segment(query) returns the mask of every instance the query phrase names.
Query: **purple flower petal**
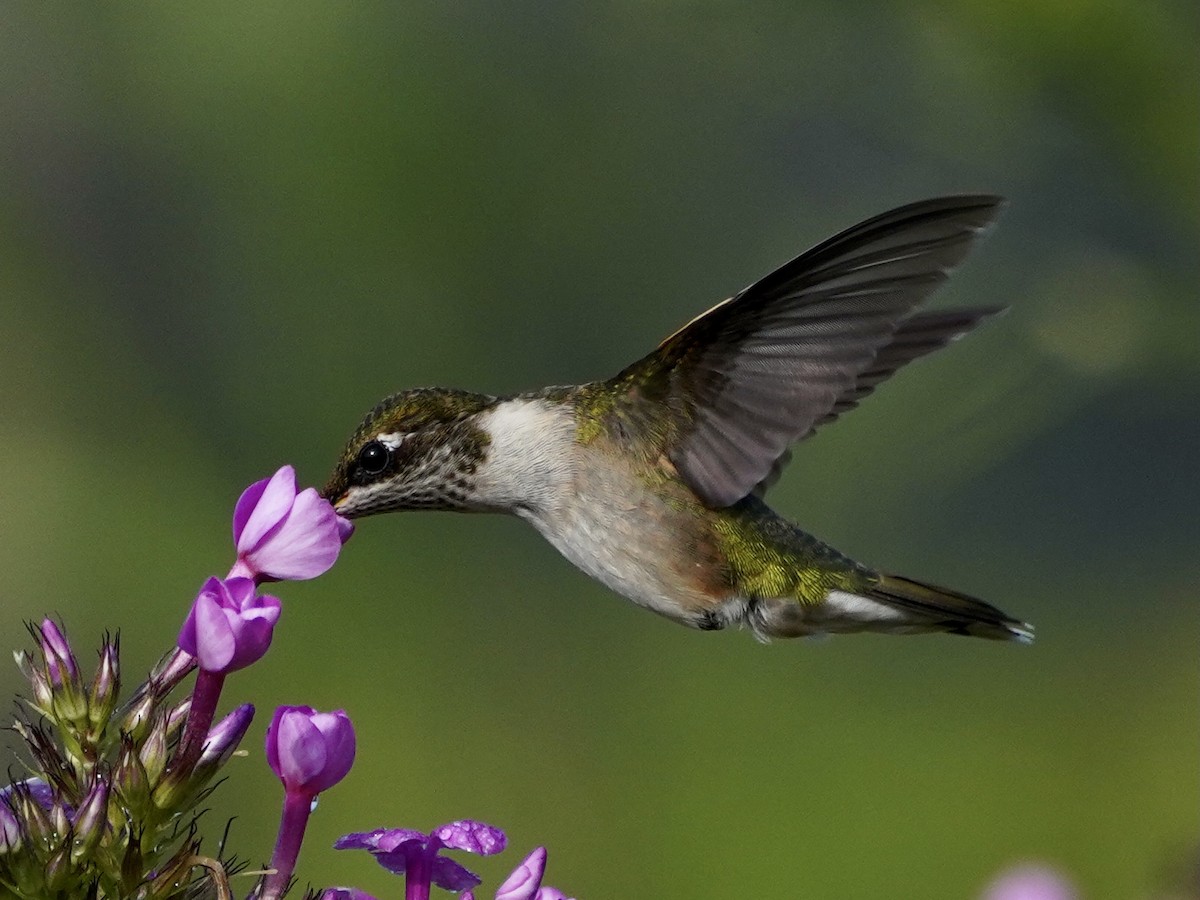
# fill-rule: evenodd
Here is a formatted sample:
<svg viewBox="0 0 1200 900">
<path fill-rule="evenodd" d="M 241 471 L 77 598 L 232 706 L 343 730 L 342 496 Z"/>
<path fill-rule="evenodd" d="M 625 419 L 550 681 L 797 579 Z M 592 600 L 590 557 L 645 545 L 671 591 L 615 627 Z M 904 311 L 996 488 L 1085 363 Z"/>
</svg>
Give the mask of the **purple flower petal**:
<svg viewBox="0 0 1200 900">
<path fill-rule="evenodd" d="M 258 481 L 246 488 L 240 496 L 235 506 L 233 522 L 233 538 L 235 547 L 238 546 L 247 523 L 258 503 L 270 479 L 269 478 Z"/>
<path fill-rule="evenodd" d="M 336 514 L 330 504 L 310 487 L 297 496 L 291 513 L 275 532 L 246 558 L 250 564 L 271 577 L 282 580 L 303 580 L 317 577 L 332 567 L 340 552 L 342 542 Z"/>
<path fill-rule="evenodd" d="M 491 855 L 503 851 L 506 846 L 506 837 L 502 829 L 474 820 L 458 820 L 436 828 L 430 835 L 437 838 L 448 847 L 466 851 L 481 855 Z"/>
<path fill-rule="evenodd" d="M 386 853 L 396 850 L 406 843 L 416 841 L 423 847 L 428 839 L 426 834 L 410 829 L 377 829 L 372 831 L 347 834 L 339 838 L 334 845 L 334 849 L 361 849 L 376 853 Z"/>
<path fill-rule="evenodd" d="M 455 892 L 473 888 L 481 883 L 481 878 L 454 860 L 447 857 L 437 856 L 432 860 L 432 883 L 446 890 Z"/>
<path fill-rule="evenodd" d="M 529 854 L 496 891 L 495 900 L 532 900 L 540 887 L 546 864 L 547 852 L 544 847 L 537 847 Z"/>
<path fill-rule="evenodd" d="M 346 714 L 342 709 L 329 713 L 317 713 L 311 717 L 311 722 L 320 732 L 325 750 L 327 763 L 321 774 L 310 783 L 309 787 L 315 793 L 319 793 L 342 780 L 352 767 L 356 753 L 356 739 Z"/>
<path fill-rule="evenodd" d="M 191 645 L 181 648 L 196 656 L 201 668 L 211 672 L 220 672 L 232 661 L 235 649 L 234 627 L 230 619 L 234 614 L 223 609 L 214 593 L 202 592 L 196 599 L 193 607 L 191 620 L 195 625 Z"/>
<path fill-rule="evenodd" d="M 561 891 L 553 887 L 546 886 L 540 888 L 535 895 L 534 900 L 572 900 Z"/>
<path fill-rule="evenodd" d="M 21 790 L 28 791 L 29 796 L 45 811 L 49 811 L 53 807 L 55 798 L 53 790 L 47 782 L 40 778 L 32 777 L 5 786 L 0 789 L 0 804 L 7 803 L 10 796 Z"/>
<path fill-rule="evenodd" d="M 235 507 L 235 542 L 239 555 L 249 554 L 259 547 L 263 542 L 287 517 L 297 496 L 297 485 L 294 468 L 285 464 L 266 482 L 250 507 L 247 497 L 261 482 L 251 486 L 242 496 Z M 240 515 L 245 517 L 240 531 L 236 528 Z"/>
<path fill-rule="evenodd" d="M 294 788 L 304 784 L 323 770 L 327 761 L 326 749 L 322 734 L 308 717 L 299 715 L 288 715 L 281 718 L 277 731 L 277 740 L 280 748 L 280 778 L 288 788 Z"/>
</svg>

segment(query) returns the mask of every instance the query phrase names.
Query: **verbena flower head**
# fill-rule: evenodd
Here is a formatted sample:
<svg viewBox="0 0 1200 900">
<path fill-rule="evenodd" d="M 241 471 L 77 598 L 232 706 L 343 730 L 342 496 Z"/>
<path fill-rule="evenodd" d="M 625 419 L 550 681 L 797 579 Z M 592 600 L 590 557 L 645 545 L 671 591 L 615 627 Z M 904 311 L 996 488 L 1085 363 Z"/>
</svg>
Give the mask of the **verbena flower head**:
<svg viewBox="0 0 1200 900">
<path fill-rule="evenodd" d="M 233 533 L 238 559 L 229 575 L 247 577 L 260 582 L 266 580 L 304 580 L 314 578 L 326 572 L 336 561 L 342 545 L 354 530 L 352 524 L 337 514 L 330 503 L 320 496 L 314 487 L 299 491 L 294 470 L 291 466 L 283 466 L 270 478 L 257 482 L 246 489 L 236 504 L 233 522 Z"/>
<path fill-rule="evenodd" d="M 301 794 L 313 797 L 337 783 L 349 772 L 355 756 L 356 742 L 352 724 L 343 710 L 323 714 L 308 706 L 280 706 L 276 711 L 267 731 L 266 750 L 269 765 L 282 782 L 288 794 Z"/>
<path fill-rule="evenodd" d="M 382 829 L 345 835 L 335 843 L 335 849 L 362 849 L 370 851 L 380 865 L 396 874 L 406 874 L 409 886 L 417 885 L 425 890 L 412 896 L 427 897 L 430 883 L 453 893 L 476 887 L 482 879 L 454 860 L 438 855 L 442 849 L 462 850 L 480 855 L 490 855 L 503 851 L 507 840 L 502 830 L 485 823 L 471 820 L 459 820 L 439 827 L 427 834 L 409 829 Z"/>
<path fill-rule="evenodd" d="M 269 647 L 281 607 L 279 599 L 268 595 L 257 595 L 255 582 L 247 578 L 235 577 L 224 580 L 213 577 L 207 580 L 197 596 L 179 635 L 178 645 L 183 651 L 196 657 L 201 670 L 223 674 L 246 667 L 261 658 Z"/>
</svg>

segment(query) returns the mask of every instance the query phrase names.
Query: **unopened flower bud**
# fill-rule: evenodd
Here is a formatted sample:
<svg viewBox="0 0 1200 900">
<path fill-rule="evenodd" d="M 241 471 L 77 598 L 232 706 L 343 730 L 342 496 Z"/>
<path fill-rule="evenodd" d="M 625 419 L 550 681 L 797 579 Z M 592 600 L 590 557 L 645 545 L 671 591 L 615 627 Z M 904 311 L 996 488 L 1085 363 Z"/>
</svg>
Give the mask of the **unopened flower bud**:
<svg viewBox="0 0 1200 900">
<path fill-rule="evenodd" d="M 69 848 L 63 847 L 51 857 L 46 865 L 44 883 L 47 894 L 54 895 L 62 893 L 67 886 L 72 876 L 76 874 L 71 864 Z"/>
<path fill-rule="evenodd" d="M 152 785 L 156 783 L 166 767 L 167 757 L 167 738 L 168 716 L 160 713 L 154 717 L 154 722 L 149 732 L 141 745 L 138 755 L 145 770 L 148 781 Z"/>
<path fill-rule="evenodd" d="M 147 774 L 132 741 L 125 739 L 118 761 L 113 772 L 113 785 L 129 809 L 137 810 L 143 807 L 149 795 L 150 786 Z"/>
<path fill-rule="evenodd" d="M 167 719 L 167 734 L 169 738 L 175 735 L 187 720 L 192 704 L 192 698 L 189 696 L 176 705 L 168 714 Z"/>
<path fill-rule="evenodd" d="M 119 690 L 119 653 L 116 641 L 106 641 L 101 649 L 99 661 L 88 698 L 88 716 L 90 724 L 95 732 L 103 730 L 115 707 Z"/>
<path fill-rule="evenodd" d="M 165 696 L 187 676 L 196 666 L 195 657 L 176 647 L 164 656 L 150 673 L 148 683 L 156 694 L 161 697 Z"/>
<path fill-rule="evenodd" d="M 71 821 L 68 814 L 70 811 L 61 804 L 55 804 L 50 807 L 47 812 L 49 819 L 50 828 L 53 834 L 58 835 L 63 835 L 67 834 L 71 827 Z"/>
<path fill-rule="evenodd" d="M 41 649 L 52 685 L 58 687 L 70 680 L 77 680 L 79 676 L 78 666 L 69 644 L 66 638 L 53 620 L 46 618 L 39 629 Z"/>
<path fill-rule="evenodd" d="M 355 754 L 355 737 L 351 721 L 343 710 L 323 714 L 307 706 L 282 706 L 277 709 L 267 732 L 266 751 L 269 765 L 282 782 L 287 792 L 303 794 L 313 797 L 340 781 L 350 770 Z"/>
<path fill-rule="evenodd" d="M 73 824 L 75 837 L 71 849 L 71 859 L 73 863 L 78 863 L 89 856 L 97 846 L 107 826 L 109 783 L 105 778 L 98 778 L 77 813 Z"/>
<path fill-rule="evenodd" d="M 243 704 L 228 714 L 210 730 L 206 738 L 202 752 L 196 767 L 197 774 L 205 767 L 218 768 L 226 762 L 239 745 L 254 718 L 255 710 L 253 704 Z"/>
<path fill-rule="evenodd" d="M 46 675 L 41 671 L 35 669 L 29 673 L 29 679 L 33 696 L 33 702 L 40 712 L 48 716 L 53 715 L 53 705 L 54 699 L 52 687 Z"/>
<path fill-rule="evenodd" d="M 525 858 L 496 891 L 495 900 L 532 900 L 539 889 L 546 865 L 547 853 L 545 847 L 538 847 Z"/>
<path fill-rule="evenodd" d="M 19 847 L 21 842 L 21 829 L 20 824 L 15 813 L 8 803 L 0 800 L 0 856 Z"/>
<path fill-rule="evenodd" d="M 15 813 L 18 821 L 23 823 L 25 836 L 40 844 L 50 841 L 55 833 L 63 829 L 52 825 L 50 815 L 55 810 L 62 814 L 61 805 L 55 803 L 52 792 L 46 783 L 40 779 L 29 779 L 9 786 L 3 789 L 4 796 L 0 798 L 0 806 L 6 806 Z"/>
<path fill-rule="evenodd" d="M 150 727 L 152 715 L 156 704 L 155 698 L 152 693 L 148 692 L 135 701 L 133 705 L 126 710 L 119 725 L 120 733 L 129 735 L 134 742 L 139 742 L 144 738 Z"/>
</svg>

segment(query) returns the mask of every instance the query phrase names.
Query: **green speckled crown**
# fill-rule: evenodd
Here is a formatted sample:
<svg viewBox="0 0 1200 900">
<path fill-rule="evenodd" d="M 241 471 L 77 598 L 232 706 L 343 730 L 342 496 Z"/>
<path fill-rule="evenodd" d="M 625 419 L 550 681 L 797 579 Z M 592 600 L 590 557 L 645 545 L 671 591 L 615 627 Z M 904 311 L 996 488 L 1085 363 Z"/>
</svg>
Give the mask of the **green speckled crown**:
<svg viewBox="0 0 1200 900">
<path fill-rule="evenodd" d="M 382 508 L 433 509 L 460 509 L 467 505 L 473 474 L 485 454 L 489 436 L 476 425 L 476 417 L 500 401 L 496 397 L 448 388 L 421 388 L 401 392 L 384 399 L 368 413 L 345 446 L 323 495 L 334 503 L 354 487 L 377 487 L 347 512 L 353 518 Z M 383 472 L 367 473 L 359 460 L 364 448 L 382 436 L 395 436 L 387 468 Z M 404 479 L 394 478 L 403 471 Z"/>
</svg>

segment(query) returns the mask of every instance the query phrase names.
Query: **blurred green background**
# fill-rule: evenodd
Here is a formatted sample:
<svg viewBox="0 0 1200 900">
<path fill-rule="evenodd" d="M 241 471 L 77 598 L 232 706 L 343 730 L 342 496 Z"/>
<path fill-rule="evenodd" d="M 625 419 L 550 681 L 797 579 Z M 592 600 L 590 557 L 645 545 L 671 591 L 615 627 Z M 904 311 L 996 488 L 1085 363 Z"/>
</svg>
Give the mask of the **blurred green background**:
<svg viewBox="0 0 1200 900">
<path fill-rule="evenodd" d="M 1038 625 L 1033 648 L 948 638 L 863 637 L 757 646 L 747 634 L 695 634 L 634 608 L 576 572 L 522 523 L 498 517 L 400 515 L 367 521 L 328 577 L 279 587 L 286 610 L 271 654 L 227 685 L 226 706 L 253 699 L 261 717 L 206 823 L 213 841 L 231 814 L 233 850 L 258 862 L 270 854 L 281 791 L 261 760 L 261 733 L 275 703 L 347 708 L 358 727 L 359 759 L 348 781 L 322 798 L 298 872 L 302 882 L 354 884 L 388 898 L 402 885 L 360 855 L 329 849 L 337 834 L 385 824 L 425 828 L 466 815 L 505 826 L 514 850 L 478 866 L 494 880 L 537 842 L 551 847 L 550 881 L 581 897 L 972 897 L 997 870 L 1022 859 L 1045 859 L 1071 873 L 1089 898 L 1151 896 L 1183 884 L 1200 840 L 1197 586 L 1200 582 L 1200 264 L 1200 29 L 1192 0 L 981 3 L 417 3 L 380 4 L 8 4 L 0 37 L 0 572 L 0 623 L 11 647 L 24 644 L 23 620 L 57 613 L 86 657 L 105 628 L 121 628 L 130 682 L 170 643 L 201 580 L 230 565 L 229 514 L 241 487 L 291 461 L 305 483 L 322 483 L 343 439 L 377 398 L 399 388 L 437 383 L 501 393 L 609 376 L 696 313 L 833 232 L 900 203 L 951 191 L 997 191 L 1012 199 L 1000 226 L 936 300 L 941 304 L 1012 303 L 1012 312 L 948 352 L 914 367 L 801 450 L 772 500 L 817 534 L 864 561 L 973 592 Z"/>
</svg>

